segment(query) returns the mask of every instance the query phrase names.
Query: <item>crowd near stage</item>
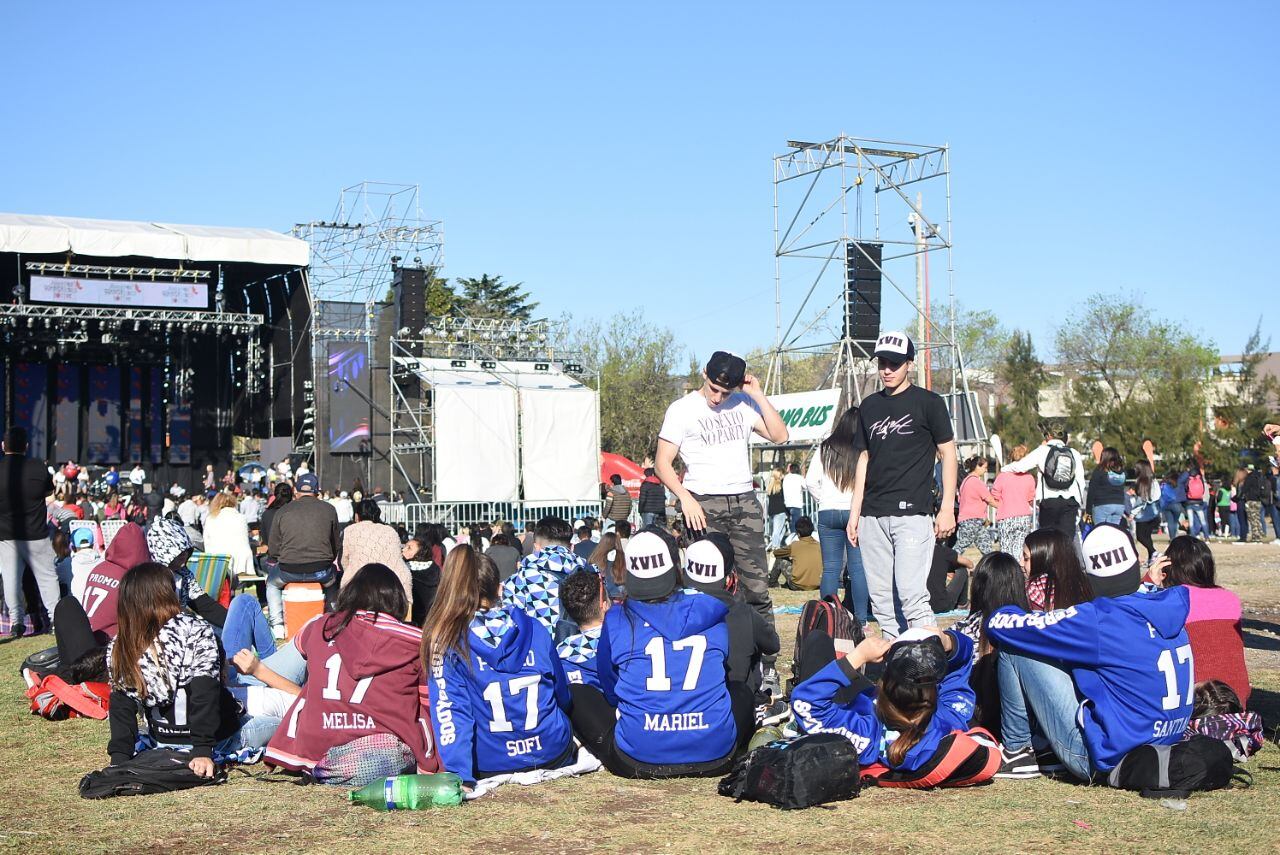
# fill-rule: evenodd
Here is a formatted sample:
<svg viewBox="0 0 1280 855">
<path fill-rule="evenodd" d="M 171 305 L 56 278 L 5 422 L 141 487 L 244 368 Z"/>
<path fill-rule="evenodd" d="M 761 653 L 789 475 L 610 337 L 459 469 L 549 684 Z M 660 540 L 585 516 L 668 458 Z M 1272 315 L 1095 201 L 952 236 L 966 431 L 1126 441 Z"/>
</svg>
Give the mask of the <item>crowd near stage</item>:
<svg viewBox="0 0 1280 855">
<path fill-rule="evenodd" d="M 208 463 L 220 473 L 232 465 L 233 436 L 260 438 L 264 458 L 276 448 L 288 453 L 302 429 L 305 389 L 311 378 L 310 302 L 307 279 L 308 243 L 267 229 L 210 227 L 0 213 L 0 344 L 3 421 L 28 429 L 31 456 L 52 461 L 74 461 L 96 467 L 144 465 L 152 483 L 196 487 Z"/>
</svg>

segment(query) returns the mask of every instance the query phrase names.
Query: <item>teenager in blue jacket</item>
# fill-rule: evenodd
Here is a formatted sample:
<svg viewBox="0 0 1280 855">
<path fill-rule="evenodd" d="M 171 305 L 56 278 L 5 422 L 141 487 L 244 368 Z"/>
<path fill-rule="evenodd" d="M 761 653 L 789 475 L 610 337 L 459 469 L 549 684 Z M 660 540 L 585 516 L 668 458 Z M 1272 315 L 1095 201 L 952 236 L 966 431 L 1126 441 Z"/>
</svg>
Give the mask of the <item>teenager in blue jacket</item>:
<svg viewBox="0 0 1280 855">
<path fill-rule="evenodd" d="M 436 742 L 447 770 L 458 775 L 469 788 L 480 779 L 495 775 L 571 765 L 577 758 L 567 711 L 570 705 L 569 684 L 549 632 L 518 608 L 499 603 L 499 570 L 490 558 L 464 544 L 454 548 L 446 559 L 439 590 L 423 631 L 423 652 Z"/>
<path fill-rule="evenodd" d="M 800 675 L 810 674 L 792 690 L 792 709 L 797 726 L 805 733 L 835 732 L 848 738 L 858 751 L 860 765 L 880 763 L 891 769 L 910 773 L 928 765 L 945 737 L 955 731 L 966 731 L 975 709 L 975 695 L 968 681 L 973 659 L 973 642 L 967 636 L 952 630 L 941 632 L 931 626 L 910 629 L 891 645 L 881 638 L 868 637 L 847 657 L 829 661 L 813 674 L 814 660 L 832 660 L 835 648 L 818 634 L 807 637 Z M 886 658 L 885 670 L 878 686 L 862 674 L 860 668 Z"/>
<path fill-rule="evenodd" d="M 1175 587 L 1152 594 L 1137 593 L 1141 573 L 1135 547 L 1126 530 L 1107 524 L 1094 527 L 1082 544 L 1093 600 L 1057 611 L 1028 613 L 1015 606 L 1000 607 L 987 620 L 988 635 L 999 649 L 998 675 L 1002 705 L 1001 725 L 1006 767 L 1019 761 L 1032 770 L 1038 768 L 1031 746 L 1030 712 L 1064 766 L 1083 781 L 1112 770 L 1127 753 L 1143 744 L 1166 745 L 1180 741 L 1192 712 L 1195 666 L 1185 626 L 1190 604 L 1185 588 Z"/>
<path fill-rule="evenodd" d="M 711 596 L 678 588 L 678 547 L 669 533 L 653 527 L 630 538 L 625 550 L 627 599 L 607 611 L 597 650 L 597 670 L 600 689 L 585 685 L 572 685 L 574 729 L 585 746 L 615 775 L 633 778 L 724 775 L 753 732 L 754 698 L 742 682 L 727 683 L 728 634 L 725 605 Z"/>
</svg>

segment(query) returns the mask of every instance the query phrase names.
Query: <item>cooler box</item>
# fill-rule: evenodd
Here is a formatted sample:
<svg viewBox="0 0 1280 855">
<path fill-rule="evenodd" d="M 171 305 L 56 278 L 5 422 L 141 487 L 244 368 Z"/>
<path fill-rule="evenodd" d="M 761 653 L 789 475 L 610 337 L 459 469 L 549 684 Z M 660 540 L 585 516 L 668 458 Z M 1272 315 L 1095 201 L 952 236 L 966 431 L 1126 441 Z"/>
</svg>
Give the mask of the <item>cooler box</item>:
<svg viewBox="0 0 1280 855">
<path fill-rule="evenodd" d="M 286 641 L 291 638 L 307 621 L 323 613 L 325 608 L 325 598 L 322 586 L 314 582 L 291 582 L 284 585 L 283 598 Z"/>
</svg>

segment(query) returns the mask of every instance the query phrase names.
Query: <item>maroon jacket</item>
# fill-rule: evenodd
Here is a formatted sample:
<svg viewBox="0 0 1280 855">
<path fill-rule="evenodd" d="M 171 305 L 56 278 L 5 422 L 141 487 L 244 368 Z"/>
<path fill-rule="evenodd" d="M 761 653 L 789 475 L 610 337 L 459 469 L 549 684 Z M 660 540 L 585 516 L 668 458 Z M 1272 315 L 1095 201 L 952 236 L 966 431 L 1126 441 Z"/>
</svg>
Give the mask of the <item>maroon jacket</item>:
<svg viewBox="0 0 1280 855">
<path fill-rule="evenodd" d="M 117 635 L 117 599 L 120 584 L 126 572 L 136 566 L 151 560 L 146 541 L 144 530 L 135 523 L 127 523 L 119 531 L 106 550 L 105 558 L 89 572 L 81 598 L 81 603 L 89 619 L 91 628 L 103 645 Z"/>
<path fill-rule="evenodd" d="M 304 626 L 293 641 L 308 664 L 308 679 L 266 748 L 266 762 L 292 770 L 311 770 L 322 761 L 329 750 L 376 733 L 390 733 L 415 752 L 419 773 L 432 773 L 440 769 L 430 726 L 420 656 L 421 630 L 390 617 L 361 611 L 330 643 L 324 639 L 325 623 L 336 626 L 342 613 L 318 616 Z"/>
</svg>

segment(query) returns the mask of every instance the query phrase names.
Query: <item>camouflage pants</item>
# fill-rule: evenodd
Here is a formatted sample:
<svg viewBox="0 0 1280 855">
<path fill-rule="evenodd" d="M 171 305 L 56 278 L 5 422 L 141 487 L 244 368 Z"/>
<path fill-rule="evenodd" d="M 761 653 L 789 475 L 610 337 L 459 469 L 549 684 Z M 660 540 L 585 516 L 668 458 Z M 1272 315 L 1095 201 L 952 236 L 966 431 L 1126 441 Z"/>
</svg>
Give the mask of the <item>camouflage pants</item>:
<svg viewBox="0 0 1280 855">
<path fill-rule="evenodd" d="M 731 495 L 694 495 L 706 515 L 708 531 L 720 532 L 728 536 L 733 547 L 738 578 L 746 601 L 773 626 L 774 622 L 773 606 L 768 586 L 768 570 L 765 551 L 764 521 L 761 504 L 753 492 Z"/>
<path fill-rule="evenodd" d="M 1248 542 L 1264 542 L 1264 532 L 1262 526 L 1262 520 L 1261 511 L 1262 505 L 1260 501 L 1246 501 L 1245 506 L 1248 528 Z"/>
</svg>

